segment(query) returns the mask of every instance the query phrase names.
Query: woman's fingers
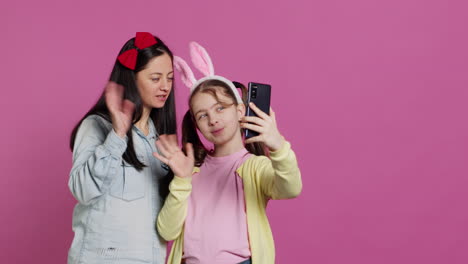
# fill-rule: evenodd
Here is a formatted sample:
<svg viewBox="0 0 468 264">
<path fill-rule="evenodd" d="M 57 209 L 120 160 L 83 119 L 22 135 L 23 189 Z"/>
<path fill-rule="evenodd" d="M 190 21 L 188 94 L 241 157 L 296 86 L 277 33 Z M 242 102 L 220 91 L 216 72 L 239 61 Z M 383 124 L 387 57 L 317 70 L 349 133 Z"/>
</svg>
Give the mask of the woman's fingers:
<svg viewBox="0 0 468 264">
<path fill-rule="evenodd" d="M 135 104 L 129 100 L 127 99 L 126 98 L 123 102 L 122 107 L 122 112 L 127 116 L 131 118 L 133 114 L 133 112 L 135 108 Z"/>
<path fill-rule="evenodd" d="M 117 83 L 110 81 L 107 85 L 105 91 L 105 97 L 106 103 L 109 109 L 112 110 L 120 110 L 122 106 L 123 93 L 124 91 L 123 86 L 117 84 Z"/>
</svg>

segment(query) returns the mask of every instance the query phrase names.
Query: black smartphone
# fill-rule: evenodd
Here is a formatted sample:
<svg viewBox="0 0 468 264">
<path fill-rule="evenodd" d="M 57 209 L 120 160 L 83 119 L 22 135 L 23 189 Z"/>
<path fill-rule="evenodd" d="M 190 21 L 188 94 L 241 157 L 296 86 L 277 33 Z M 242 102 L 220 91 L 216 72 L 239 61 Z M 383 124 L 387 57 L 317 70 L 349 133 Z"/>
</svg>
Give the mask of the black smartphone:
<svg viewBox="0 0 468 264">
<path fill-rule="evenodd" d="M 271 92 L 271 85 L 252 82 L 249 82 L 248 87 L 248 94 L 247 103 L 246 116 L 257 116 L 257 114 L 249 107 L 249 103 L 252 102 L 262 111 L 269 115 Z M 245 132 L 245 138 L 250 138 L 258 135 L 258 133 L 252 130 L 246 129 Z"/>
</svg>

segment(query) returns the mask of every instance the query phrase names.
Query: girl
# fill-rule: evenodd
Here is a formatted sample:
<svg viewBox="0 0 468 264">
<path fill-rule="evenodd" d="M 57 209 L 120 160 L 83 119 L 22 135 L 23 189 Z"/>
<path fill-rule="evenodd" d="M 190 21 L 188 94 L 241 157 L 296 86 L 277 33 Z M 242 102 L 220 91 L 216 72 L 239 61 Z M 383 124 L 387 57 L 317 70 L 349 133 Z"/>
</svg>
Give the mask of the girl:
<svg viewBox="0 0 468 264">
<path fill-rule="evenodd" d="M 168 192 L 168 184 L 172 178 L 168 167 L 153 157 L 152 153 L 156 151 L 155 142 L 160 133 L 176 133 L 176 128 L 173 83 L 173 55 L 167 46 L 158 38 L 147 32 L 138 32 L 135 37 L 126 42 L 120 52 L 111 74 L 110 81 L 101 97 L 76 126 L 71 135 L 70 146 L 73 151 L 73 166 L 70 173 L 69 188 L 78 202 L 74 210 L 73 219 L 73 230 L 75 234 L 68 256 L 68 263 L 164 263 L 166 255 L 166 244 L 159 236 L 155 227 L 156 217 Z"/>
<path fill-rule="evenodd" d="M 274 112 L 268 115 L 261 111 L 254 105 L 250 106 L 259 117 L 246 117 L 244 105 L 233 83 L 225 78 L 214 75 L 213 65 L 206 51 L 196 43 L 191 43 L 191 52 L 193 63 L 206 76 L 198 81 L 194 80 L 193 73 L 181 58 L 175 57 L 175 68 L 181 70 L 183 83 L 192 88 L 189 103 L 189 110 L 184 118 L 183 131 L 183 152 L 178 146 L 173 136 L 162 136 L 156 144 L 163 154 L 154 153 L 156 157 L 170 166 L 175 175 L 169 187 L 170 193 L 158 217 L 157 226 L 162 237 L 167 240 L 175 240 L 168 260 L 169 264 L 216 263 L 274 263 L 274 244 L 266 213 L 266 206 L 269 199 L 286 199 L 296 197 L 301 191 L 302 186 L 300 173 L 294 152 L 277 129 Z M 262 143 L 269 149 L 269 158 L 263 155 L 254 155 L 249 152 L 243 142 L 242 129 L 250 129 L 261 134 L 245 141 L 247 145 Z M 197 134 L 197 130 L 210 142 L 214 144 L 214 150 L 208 153 Z"/>
</svg>

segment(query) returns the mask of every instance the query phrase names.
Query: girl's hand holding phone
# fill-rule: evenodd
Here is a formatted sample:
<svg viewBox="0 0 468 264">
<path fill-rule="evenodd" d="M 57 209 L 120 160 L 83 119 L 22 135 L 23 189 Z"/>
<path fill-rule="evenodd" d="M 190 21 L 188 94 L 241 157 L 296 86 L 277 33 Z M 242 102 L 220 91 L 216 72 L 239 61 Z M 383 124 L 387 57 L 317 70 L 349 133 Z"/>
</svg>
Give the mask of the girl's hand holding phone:
<svg viewBox="0 0 468 264">
<path fill-rule="evenodd" d="M 248 139 L 245 142 L 246 144 L 256 142 L 262 142 L 268 147 L 270 151 L 275 151 L 281 148 L 285 140 L 278 130 L 276 122 L 275 113 L 270 106 L 270 115 L 268 115 L 252 103 L 249 104 L 250 108 L 256 113 L 258 117 L 252 116 L 244 116 L 241 120 L 241 128 L 249 129 L 259 133 L 259 135 Z"/>
<path fill-rule="evenodd" d="M 179 148 L 176 135 L 160 135 L 158 139 L 155 144 L 160 151 L 162 155 L 156 152 L 153 153 L 153 157 L 154 156 L 169 166 L 176 176 L 184 178 L 186 177 L 190 177 L 192 174 L 194 166 L 194 153 L 192 144 L 188 143 L 186 145 L 187 155 Z"/>
</svg>

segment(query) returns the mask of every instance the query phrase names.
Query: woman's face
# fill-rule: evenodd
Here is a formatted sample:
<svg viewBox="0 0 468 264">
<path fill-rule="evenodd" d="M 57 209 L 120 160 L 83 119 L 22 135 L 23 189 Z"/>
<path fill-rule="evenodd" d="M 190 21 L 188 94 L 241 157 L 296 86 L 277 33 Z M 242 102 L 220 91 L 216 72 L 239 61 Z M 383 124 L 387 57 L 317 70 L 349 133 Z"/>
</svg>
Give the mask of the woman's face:
<svg viewBox="0 0 468 264">
<path fill-rule="evenodd" d="M 136 75 L 136 84 L 143 103 L 144 107 L 149 108 L 162 108 L 164 105 L 172 89 L 174 75 L 173 72 L 173 66 L 171 58 L 168 54 L 164 53 L 163 55 L 154 58 L 149 61 L 144 70 L 139 71 Z"/>
<path fill-rule="evenodd" d="M 222 145 L 229 142 L 231 140 L 238 134 L 240 137 L 240 130 L 239 119 L 243 116 L 245 109 L 240 105 L 236 106 L 232 98 L 220 92 L 221 88 L 216 93 L 218 98 L 221 102 L 217 101 L 213 95 L 209 93 L 199 92 L 194 95 L 191 100 L 191 109 L 195 119 L 198 128 L 205 138 L 216 145 Z"/>
</svg>

